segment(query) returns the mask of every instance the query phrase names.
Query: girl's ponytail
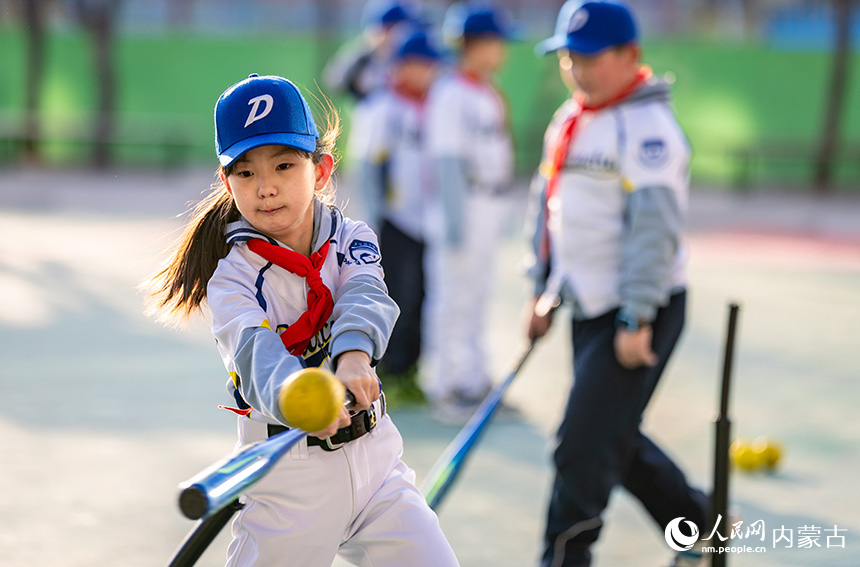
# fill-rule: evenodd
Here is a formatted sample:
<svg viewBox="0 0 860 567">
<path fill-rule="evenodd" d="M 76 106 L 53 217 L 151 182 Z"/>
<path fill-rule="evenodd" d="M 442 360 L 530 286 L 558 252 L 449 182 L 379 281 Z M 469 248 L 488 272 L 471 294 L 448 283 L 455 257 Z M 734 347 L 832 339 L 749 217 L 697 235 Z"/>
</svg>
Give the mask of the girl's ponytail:
<svg viewBox="0 0 860 567">
<path fill-rule="evenodd" d="M 149 304 L 148 312 L 157 316 L 161 320 L 168 323 L 180 323 L 201 308 L 206 298 L 206 289 L 219 261 L 229 253 L 230 247 L 226 241 L 224 230 L 227 224 L 240 219 L 240 214 L 222 181 L 213 185 L 213 191 L 191 210 L 189 222 L 167 263 L 143 286 L 149 293 Z"/>
</svg>

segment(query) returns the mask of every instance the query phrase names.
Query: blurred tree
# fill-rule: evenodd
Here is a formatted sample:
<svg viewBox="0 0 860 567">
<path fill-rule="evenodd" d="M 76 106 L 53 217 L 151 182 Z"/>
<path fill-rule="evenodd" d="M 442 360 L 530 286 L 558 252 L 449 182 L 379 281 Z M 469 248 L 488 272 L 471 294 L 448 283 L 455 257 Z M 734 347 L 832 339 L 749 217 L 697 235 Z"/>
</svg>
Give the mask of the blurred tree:
<svg viewBox="0 0 860 567">
<path fill-rule="evenodd" d="M 116 103 L 115 73 L 112 49 L 117 15 L 121 0 L 75 0 L 78 18 L 92 36 L 97 90 L 97 105 L 93 128 L 93 152 L 92 157 L 93 165 L 98 168 L 105 168 L 110 163 L 110 143 L 114 130 L 114 114 Z"/>
<path fill-rule="evenodd" d="M 844 104 L 843 104 L 849 70 L 849 56 L 851 52 L 851 28 L 856 0 L 832 0 L 834 9 L 834 21 L 836 33 L 831 75 L 831 83 L 823 122 L 814 180 L 816 191 L 823 193 L 827 193 L 832 185 L 834 154 L 838 149 L 839 136 Z"/>
<path fill-rule="evenodd" d="M 24 138 L 23 143 L 23 158 L 26 162 L 34 163 L 39 161 L 40 114 L 39 110 L 44 72 L 45 48 L 45 13 L 46 3 L 42 0 L 21 0 L 22 7 L 27 29 L 27 49 Z"/>
</svg>

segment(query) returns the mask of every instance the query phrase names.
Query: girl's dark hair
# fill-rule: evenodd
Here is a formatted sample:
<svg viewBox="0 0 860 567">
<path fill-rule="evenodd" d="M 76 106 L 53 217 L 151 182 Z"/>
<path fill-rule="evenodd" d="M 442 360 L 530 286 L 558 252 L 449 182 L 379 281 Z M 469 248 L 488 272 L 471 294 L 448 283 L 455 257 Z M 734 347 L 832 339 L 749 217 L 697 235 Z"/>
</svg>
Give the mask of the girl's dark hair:
<svg viewBox="0 0 860 567">
<path fill-rule="evenodd" d="M 218 179 L 211 187 L 210 193 L 190 209 L 188 222 L 183 233 L 174 246 L 169 249 L 167 262 L 142 286 L 148 295 L 148 312 L 164 322 L 176 324 L 188 319 L 194 313 L 201 310 L 206 299 L 207 286 L 220 260 L 228 255 L 231 245 L 226 242 L 225 227 L 230 223 L 239 220 L 241 216 L 223 180 L 235 171 L 235 164 L 227 167 L 222 167 L 215 173 Z M 299 155 L 312 160 L 315 165 L 320 163 L 325 155 L 335 156 L 335 143 L 340 131 L 340 121 L 336 110 L 329 102 L 324 113 L 326 122 L 313 154 L 296 150 Z M 327 204 L 334 204 L 334 190 L 331 180 L 317 196 Z"/>
</svg>

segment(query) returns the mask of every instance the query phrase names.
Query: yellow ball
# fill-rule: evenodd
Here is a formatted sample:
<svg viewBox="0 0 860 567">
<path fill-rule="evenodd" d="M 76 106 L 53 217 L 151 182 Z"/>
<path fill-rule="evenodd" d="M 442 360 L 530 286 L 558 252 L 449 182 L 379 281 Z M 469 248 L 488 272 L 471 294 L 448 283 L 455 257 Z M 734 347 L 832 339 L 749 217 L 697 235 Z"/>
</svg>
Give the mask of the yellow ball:
<svg viewBox="0 0 860 567">
<path fill-rule="evenodd" d="M 765 468 L 772 471 L 779 463 L 782 456 L 782 448 L 780 444 L 764 437 L 757 437 L 752 444 L 752 450 L 756 453 L 759 460 Z"/>
<path fill-rule="evenodd" d="M 761 465 L 760 457 L 753 449 L 749 441 L 745 439 L 737 439 L 731 445 L 729 449 L 730 460 L 739 468 L 748 471 L 754 470 Z"/>
<path fill-rule="evenodd" d="M 292 374 L 284 381 L 279 394 L 279 407 L 284 417 L 290 425 L 311 433 L 321 431 L 333 423 L 344 405 L 345 387 L 330 371 L 320 368 L 306 368 Z"/>
</svg>

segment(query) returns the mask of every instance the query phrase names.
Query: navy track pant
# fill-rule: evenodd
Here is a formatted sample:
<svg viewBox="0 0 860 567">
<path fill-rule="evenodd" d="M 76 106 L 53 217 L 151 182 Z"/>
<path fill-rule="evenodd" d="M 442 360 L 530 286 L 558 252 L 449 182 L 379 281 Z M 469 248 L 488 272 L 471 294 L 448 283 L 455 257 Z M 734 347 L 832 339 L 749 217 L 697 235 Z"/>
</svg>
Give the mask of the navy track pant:
<svg viewBox="0 0 860 567">
<path fill-rule="evenodd" d="M 639 430 L 642 416 L 683 328 L 685 313 L 686 291 L 672 296 L 668 305 L 660 309 L 653 324 L 653 349 L 660 359 L 656 367 L 627 370 L 617 362 L 614 351 L 615 321 L 617 309 L 590 320 L 573 320 L 574 380 L 563 420 L 559 429 L 554 456 L 556 475 L 550 498 L 542 567 L 587 567 L 591 562 L 590 546 L 597 540 L 602 523 L 600 517 L 607 505 L 613 488 L 621 484 L 640 501 L 662 530 L 673 519 L 682 516 L 698 525 L 701 534 L 707 520 L 708 502 L 703 492 L 689 486 L 682 472 L 662 450 Z"/>
<path fill-rule="evenodd" d="M 386 284 L 391 298 L 397 303 L 401 311 L 390 338 L 387 350 L 380 363 L 384 370 L 396 376 L 405 373 L 417 363 L 420 355 L 422 320 L 422 307 L 425 292 L 424 273 L 424 254 L 425 244 L 407 235 L 388 221 L 384 221 L 380 234 L 380 248 Z"/>
</svg>

